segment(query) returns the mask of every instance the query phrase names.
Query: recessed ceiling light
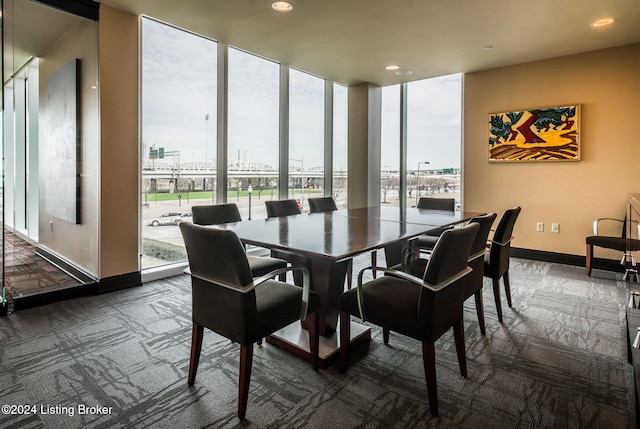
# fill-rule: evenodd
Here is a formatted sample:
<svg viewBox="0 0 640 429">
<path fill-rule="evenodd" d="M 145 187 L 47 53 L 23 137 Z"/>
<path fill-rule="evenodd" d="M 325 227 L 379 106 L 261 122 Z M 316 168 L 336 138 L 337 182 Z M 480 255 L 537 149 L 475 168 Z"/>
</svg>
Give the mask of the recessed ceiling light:
<svg viewBox="0 0 640 429">
<path fill-rule="evenodd" d="M 277 11 L 280 12 L 288 12 L 292 10 L 293 6 L 290 2 L 286 1 L 276 1 L 272 3 L 272 8 Z"/>
<path fill-rule="evenodd" d="M 389 65 L 384 68 L 387 70 L 398 70 L 399 68 L 399 66 L 395 65 Z"/>
<path fill-rule="evenodd" d="M 404 76 L 411 75 L 412 73 L 412 71 L 410 70 L 399 70 L 394 73 L 399 76 Z"/>
<path fill-rule="evenodd" d="M 615 22 L 615 18 L 603 18 L 595 21 L 590 24 L 594 28 L 598 28 L 607 26 Z"/>
</svg>

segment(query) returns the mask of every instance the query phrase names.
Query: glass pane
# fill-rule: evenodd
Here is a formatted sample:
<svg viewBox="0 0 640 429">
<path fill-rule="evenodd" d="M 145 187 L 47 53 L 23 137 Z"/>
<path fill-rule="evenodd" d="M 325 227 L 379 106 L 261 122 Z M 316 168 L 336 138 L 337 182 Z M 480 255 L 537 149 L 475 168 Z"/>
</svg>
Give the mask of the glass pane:
<svg viewBox="0 0 640 429">
<path fill-rule="evenodd" d="M 238 205 L 243 219 L 249 218 L 249 202 L 248 185 L 252 186 L 252 218 L 266 217 L 266 210 L 263 203 L 264 199 L 278 199 L 279 128 L 279 64 L 264 59 L 229 47 L 228 58 L 228 192 L 227 200 Z"/>
<path fill-rule="evenodd" d="M 6 252 L 3 256 L 5 293 L 9 301 L 16 304 L 23 298 L 81 284 L 98 275 L 98 232 L 99 140 L 97 124 L 98 102 L 97 82 L 98 64 L 97 23 L 35 2 L 20 0 L 5 1 L 2 18 L 3 30 L 4 109 L 3 114 L 3 241 Z M 59 265 L 50 264 L 49 259 L 59 259 Z M 47 259 L 38 257 L 36 253 L 47 255 Z M 65 265 L 69 272 L 58 267 Z M 81 176 L 80 187 L 76 178 Z"/>
<path fill-rule="evenodd" d="M 186 260 L 183 241 L 177 225 L 183 220 L 190 221 L 191 205 L 215 203 L 217 112 L 217 43 L 210 40 L 145 17 L 142 22 L 142 185 L 142 269 L 149 268 Z"/>
<path fill-rule="evenodd" d="M 333 98 L 334 103 L 333 110 L 333 188 L 333 196 L 339 209 L 343 208 L 347 208 L 348 196 L 348 148 L 347 144 L 348 138 L 348 90 L 346 86 L 335 84 L 333 86 L 334 93 Z"/>
<path fill-rule="evenodd" d="M 461 124 L 462 74 L 454 74 L 409 83 L 407 93 L 407 188 L 408 193 L 407 206 L 415 206 L 420 197 L 455 198 L 458 208 L 460 204 L 461 140 Z"/>
<path fill-rule="evenodd" d="M 289 79 L 290 86 L 289 97 L 289 198 L 297 199 L 303 211 L 309 211 L 307 198 L 315 196 L 322 196 L 324 191 L 324 92 L 325 80 L 291 68 Z"/>
<path fill-rule="evenodd" d="M 380 200 L 382 205 L 388 205 L 396 207 L 399 205 L 399 195 L 400 139 L 400 85 L 395 85 L 382 88 L 382 108 L 381 153 L 381 196 Z"/>
</svg>

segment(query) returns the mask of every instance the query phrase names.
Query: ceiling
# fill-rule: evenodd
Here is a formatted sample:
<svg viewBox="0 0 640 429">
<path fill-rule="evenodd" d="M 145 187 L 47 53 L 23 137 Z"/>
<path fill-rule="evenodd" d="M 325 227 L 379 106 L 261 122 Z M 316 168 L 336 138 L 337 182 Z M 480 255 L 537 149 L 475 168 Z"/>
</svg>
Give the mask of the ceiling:
<svg viewBox="0 0 640 429">
<path fill-rule="evenodd" d="M 640 0 L 541 0 L 531 1 L 463 0 L 291 0 L 295 8 L 290 13 L 278 13 L 271 9 L 271 0 L 134 0 L 99 0 L 104 4 L 138 15 L 143 14 L 296 68 L 348 85 L 367 82 L 382 86 L 458 72 L 471 72 L 640 42 Z M 613 16 L 617 21 L 609 27 L 597 29 L 590 27 L 592 20 Z M 413 72 L 408 76 L 396 76 L 394 72 L 383 69 L 391 63 Z"/>
</svg>

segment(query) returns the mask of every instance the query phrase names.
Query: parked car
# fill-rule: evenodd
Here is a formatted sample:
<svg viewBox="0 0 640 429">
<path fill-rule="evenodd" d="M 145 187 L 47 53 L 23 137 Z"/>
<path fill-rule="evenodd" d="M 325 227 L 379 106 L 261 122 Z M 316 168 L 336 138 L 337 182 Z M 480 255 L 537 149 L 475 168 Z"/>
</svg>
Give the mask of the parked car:
<svg viewBox="0 0 640 429">
<path fill-rule="evenodd" d="M 173 221 L 174 224 L 178 225 L 183 222 L 192 222 L 192 213 L 190 212 L 188 212 L 174 218 Z"/>
<path fill-rule="evenodd" d="M 174 225 L 176 224 L 173 220 L 177 217 L 182 215 L 182 213 L 172 212 L 162 214 L 158 217 L 153 218 L 147 221 L 147 224 L 154 227 L 162 225 Z"/>
</svg>

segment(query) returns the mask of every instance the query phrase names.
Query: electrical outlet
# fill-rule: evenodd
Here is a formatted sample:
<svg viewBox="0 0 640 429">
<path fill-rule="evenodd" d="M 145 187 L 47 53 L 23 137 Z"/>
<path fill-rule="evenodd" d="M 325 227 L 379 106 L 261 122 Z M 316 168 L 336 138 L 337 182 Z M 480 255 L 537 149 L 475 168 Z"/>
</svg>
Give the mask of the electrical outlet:
<svg viewBox="0 0 640 429">
<path fill-rule="evenodd" d="M 559 233 L 559 224 L 557 223 L 552 223 L 551 228 L 551 232 L 554 233 Z"/>
<path fill-rule="evenodd" d="M 536 227 L 536 231 L 539 232 L 544 232 L 544 223 L 542 222 L 537 222 Z"/>
</svg>

